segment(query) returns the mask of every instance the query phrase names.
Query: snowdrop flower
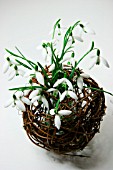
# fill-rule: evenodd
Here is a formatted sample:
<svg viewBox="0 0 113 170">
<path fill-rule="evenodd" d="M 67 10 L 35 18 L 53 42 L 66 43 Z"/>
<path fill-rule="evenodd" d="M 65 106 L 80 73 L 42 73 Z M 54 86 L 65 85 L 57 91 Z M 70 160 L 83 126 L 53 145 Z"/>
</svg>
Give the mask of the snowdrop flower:
<svg viewBox="0 0 113 170">
<path fill-rule="evenodd" d="M 68 85 L 68 89 L 71 90 L 73 90 L 73 87 L 71 82 L 66 78 L 60 78 L 62 79 L 58 79 L 53 86 L 53 87 L 57 87 L 59 84 L 66 83 Z"/>
<path fill-rule="evenodd" d="M 3 73 L 5 73 L 9 70 L 10 66 L 14 64 L 15 65 L 19 64 L 13 59 L 10 59 L 10 57 L 11 55 L 7 53 L 6 53 L 4 57 L 5 57 L 5 62 L 3 66 Z"/>
<path fill-rule="evenodd" d="M 82 90 L 83 88 L 83 78 L 87 78 L 91 77 L 87 74 L 83 73 L 82 72 L 78 78 L 77 76 L 77 80 L 76 80 L 77 82 L 77 86 L 80 87 L 78 88 Z M 76 78 L 75 76 L 74 79 L 76 79 Z"/>
<path fill-rule="evenodd" d="M 95 34 L 94 30 L 91 28 L 90 27 L 88 22 L 84 22 L 80 24 L 79 25 L 85 33 L 94 34 Z"/>
<path fill-rule="evenodd" d="M 34 74 L 36 78 L 39 83 L 40 84 L 44 86 L 45 85 L 44 80 L 44 78 L 42 74 L 41 73 L 41 72 L 34 70 L 30 70 L 24 74 L 24 77 L 29 77 L 27 78 L 31 77 L 29 78 L 34 77 Z"/>
<path fill-rule="evenodd" d="M 5 108 L 9 107 L 10 105 L 15 106 L 16 106 L 18 110 L 22 111 L 26 111 L 25 104 L 29 105 L 33 104 L 31 102 L 28 98 L 24 97 L 22 92 L 18 92 L 15 94 L 13 94 L 13 97 L 7 101 L 6 105 L 5 103 Z"/>
<path fill-rule="evenodd" d="M 77 100 L 77 96 L 73 91 L 67 90 L 69 91 L 65 91 L 61 94 L 60 99 L 60 103 L 63 99 L 64 101 L 64 98 L 68 95 L 72 98 L 76 100 Z"/>
<path fill-rule="evenodd" d="M 36 89 L 38 90 L 33 90 L 30 94 L 29 99 L 31 99 L 31 103 L 33 103 L 37 101 L 42 101 L 42 102 L 47 109 L 49 110 L 49 104 L 47 100 L 44 95 L 39 94 L 41 93 L 41 89 Z"/>
<path fill-rule="evenodd" d="M 56 114 L 54 109 L 51 109 L 50 112 L 51 115 L 55 115 L 54 121 L 55 127 L 59 130 L 61 125 L 61 121 L 60 117 L 63 116 L 69 115 L 73 112 L 69 110 L 61 110 L 56 113 L 58 114 Z"/>
<path fill-rule="evenodd" d="M 91 69 L 95 66 L 93 65 L 100 65 L 98 64 L 103 63 L 108 69 L 110 67 L 108 62 L 104 57 L 95 55 L 90 57 L 92 58 L 90 59 L 93 59 L 93 62 L 89 69 Z"/>
<path fill-rule="evenodd" d="M 23 69 L 17 67 L 17 65 L 15 65 L 13 70 L 9 73 L 9 78 L 8 79 L 9 81 L 13 79 L 14 79 L 15 76 L 19 75 L 24 76 L 25 73 Z"/>
<path fill-rule="evenodd" d="M 49 72 L 53 71 L 55 68 L 55 64 L 53 63 L 49 68 Z"/>
<path fill-rule="evenodd" d="M 59 90 L 54 88 L 51 88 L 46 91 L 48 92 L 53 92 L 53 96 L 54 94 L 56 96 L 58 93 L 60 97 L 61 95 L 61 94 Z"/>
</svg>

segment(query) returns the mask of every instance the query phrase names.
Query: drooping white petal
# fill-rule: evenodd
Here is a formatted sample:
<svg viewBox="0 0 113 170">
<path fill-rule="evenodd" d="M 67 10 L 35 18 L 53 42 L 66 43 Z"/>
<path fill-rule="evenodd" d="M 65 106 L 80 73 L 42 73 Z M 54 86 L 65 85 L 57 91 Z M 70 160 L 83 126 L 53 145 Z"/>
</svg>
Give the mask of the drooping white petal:
<svg viewBox="0 0 113 170">
<path fill-rule="evenodd" d="M 25 106 L 23 102 L 19 100 L 17 100 L 15 101 L 17 108 L 21 111 L 26 111 L 26 110 Z"/>
<path fill-rule="evenodd" d="M 59 113 L 58 114 L 62 116 L 65 115 L 69 115 L 73 112 L 69 110 L 61 110 L 57 112 Z"/>
<path fill-rule="evenodd" d="M 54 62 L 49 68 L 49 72 L 53 71 L 55 67 L 55 66 Z"/>
<path fill-rule="evenodd" d="M 9 79 L 9 81 L 13 79 L 16 75 L 16 71 L 14 69 L 9 75 L 8 81 Z"/>
<path fill-rule="evenodd" d="M 59 117 L 59 115 L 55 115 L 54 123 L 56 128 L 59 130 L 61 125 L 60 115 Z"/>
<path fill-rule="evenodd" d="M 17 91 L 15 95 L 16 95 L 17 98 L 19 98 L 23 96 L 23 92 L 21 91 Z"/>
<path fill-rule="evenodd" d="M 43 75 L 39 72 L 36 72 L 36 78 L 38 82 L 42 85 L 44 85 L 44 79 Z"/>
<path fill-rule="evenodd" d="M 11 99 L 10 99 L 5 103 L 4 107 L 6 108 L 13 104 L 14 101 L 12 97 Z"/>
<path fill-rule="evenodd" d="M 95 34 L 95 31 L 93 29 L 88 26 L 88 24 L 86 24 L 85 27 L 85 31 L 90 34 Z"/>
<path fill-rule="evenodd" d="M 108 61 L 103 57 L 101 57 L 101 60 L 105 66 L 109 68 L 110 67 Z"/>
<path fill-rule="evenodd" d="M 77 100 L 77 95 L 72 91 L 68 91 L 68 95 L 72 98 L 76 100 Z"/>
<path fill-rule="evenodd" d="M 77 85 L 82 91 L 83 87 L 83 78 L 81 76 L 77 78 Z"/>
<path fill-rule="evenodd" d="M 33 103 L 27 98 L 23 96 L 22 98 L 21 96 L 21 99 L 25 104 L 30 105 Z"/>
<path fill-rule="evenodd" d="M 75 39 L 81 42 L 83 42 L 83 38 L 82 40 L 81 36 L 74 36 Z"/>
<path fill-rule="evenodd" d="M 41 99 L 44 105 L 48 110 L 49 108 L 49 104 L 47 100 L 43 95 L 41 98 Z"/>
<path fill-rule="evenodd" d="M 52 88 L 51 88 L 47 90 L 47 92 L 51 92 L 56 90 L 58 89 Z"/>
<path fill-rule="evenodd" d="M 5 73 L 9 70 L 9 66 L 10 67 L 8 62 L 5 62 L 4 66 L 3 64 L 3 73 Z"/>
<path fill-rule="evenodd" d="M 72 84 L 69 80 L 65 78 L 65 82 L 67 83 L 68 87 L 69 90 L 73 90 L 73 88 Z"/>
<path fill-rule="evenodd" d="M 80 76 L 84 78 L 89 78 L 90 76 L 90 75 L 83 73 L 81 73 Z"/>
<path fill-rule="evenodd" d="M 65 91 L 61 94 L 60 99 L 60 103 L 63 99 L 64 101 L 65 96 L 67 95 L 67 91 Z"/>
<path fill-rule="evenodd" d="M 50 112 L 51 115 L 55 115 L 54 109 L 51 109 Z"/>
<path fill-rule="evenodd" d="M 29 98 L 30 99 L 31 99 L 38 95 L 40 91 L 40 89 L 36 89 L 38 90 L 34 90 L 30 93 Z"/>
<path fill-rule="evenodd" d="M 36 96 L 32 98 L 31 103 L 33 103 L 41 98 L 40 94 L 39 96 Z"/>
<path fill-rule="evenodd" d="M 27 96 L 31 90 L 24 90 L 24 96 Z"/>
<path fill-rule="evenodd" d="M 60 78 L 62 79 L 58 79 L 53 86 L 54 87 L 56 87 L 64 81 L 64 78 Z"/>
<path fill-rule="evenodd" d="M 18 73 L 19 75 L 24 76 L 25 72 L 23 69 L 18 68 Z"/>
</svg>

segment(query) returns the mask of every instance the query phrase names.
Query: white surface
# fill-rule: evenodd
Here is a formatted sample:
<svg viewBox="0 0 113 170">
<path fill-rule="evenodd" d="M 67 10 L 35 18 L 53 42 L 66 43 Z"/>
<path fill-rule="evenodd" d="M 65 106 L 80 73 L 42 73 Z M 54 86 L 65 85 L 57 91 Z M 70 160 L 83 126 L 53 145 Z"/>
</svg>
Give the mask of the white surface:
<svg viewBox="0 0 113 170">
<path fill-rule="evenodd" d="M 81 158 L 73 158 L 72 160 L 60 159 L 61 160 L 56 159 L 45 151 L 35 146 L 30 142 L 25 133 L 22 126 L 22 119 L 15 109 L 9 108 L 5 110 L 3 106 L 5 102 L 10 96 L 10 94 L 7 89 L 21 83 L 21 79 L 15 82 L 14 81 L 10 82 L 7 81 L 7 76 L 2 74 L 3 57 L 4 53 L 4 48 L 8 48 L 14 50 L 15 46 L 19 47 L 26 55 L 35 60 L 37 56 L 40 58 L 39 54 L 36 49 L 36 46 L 44 39 L 48 39 L 49 35 L 48 34 L 51 28 L 53 23 L 56 19 L 61 18 L 64 25 L 68 25 L 73 23 L 79 19 L 85 21 L 89 21 L 96 32 L 96 36 L 90 37 L 93 40 L 95 40 L 97 47 L 100 47 L 102 51 L 102 55 L 107 58 L 109 62 L 111 67 L 109 70 L 104 67 L 94 68 L 90 73 L 93 77 L 98 82 L 106 89 L 113 92 L 113 49 L 112 45 L 113 35 L 113 0 L 61 0 L 55 0 L 57 1 L 49 0 L 18 0 L 0 0 L 0 169 L 3 170 L 52 170 L 69 170 L 78 170 L 82 169 L 91 170 L 113 170 L 113 104 L 109 101 L 113 99 L 110 95 L 106 95 L 106 104 L 107 106 L 106 115 L 101 125 L 101 133 L 95 136 L 95 137 L 91 143 L 90 150 L 85 152 L 92 152 L 92 157 L 87 159 Z M 89 62 L 86 59 L 82 64 L 86 71 L 88 71 L 86 61 Z M 86 44 L 81 46 L 84 52 L 90 45 L 90 42 L 89 45 Z"/>
</svg>

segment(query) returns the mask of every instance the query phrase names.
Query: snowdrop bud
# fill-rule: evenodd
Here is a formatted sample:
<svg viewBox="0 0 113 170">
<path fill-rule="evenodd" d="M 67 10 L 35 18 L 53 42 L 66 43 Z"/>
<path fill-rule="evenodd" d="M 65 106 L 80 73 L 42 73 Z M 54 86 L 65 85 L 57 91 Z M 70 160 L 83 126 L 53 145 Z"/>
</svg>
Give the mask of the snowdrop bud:
<svg viewBox="0 0 113 170">
<path fill-rule="evenodd" d="M 55 115 L 55 113 L 54 109 L 51 109 L 50 112 L 51 115 Z"/>
<path fill-rule="evenodd" d="M 58 114 L 62 116 L 65 115 L 69 115 L 73 112 L 69 110 L 61 110 L 57 112 L 59 113 Z"/>
<path fill-rule="evenodd" d="M 59 117 L 59 115 L 55 115 L 54 123 L 56 128 L 59 130 L 61 125 L 60 115 Z"/>
<path fill-rule="evenodd" d="M 21 111 L 26 111 L 26 110 L 25 106 L 23 102 L 19 100 L 17 100 L 15 101 L 17 108 Z"/>
<path fill-rule="evenodd" d="M 3 73 L 6 73 L 8 71 L 10 66 L 8 62 L 4 62 L 6 63 L 3 65 Z"/>
<path fill-rule="evenodd" d="M 53 71 L 55 67 L 55 66 L 54 62 L 49 68 L 49 72 Z"/>
<path fill-rule="evenodd" d="M 33 91 L 32 91 L 29 96 L 29 99 L 31 99 L 38 95 L 40 90 L 38 89 Z"/>
<path fill-rule="evenodd" d="M 21 99 L 24 103 L 28 105 L 32 105 L 32 102 L 27 98 L 23 96 L 22 98 L 21 96 Z"/>
<path fill-rule="evenodd" d="M 81 76 L 77 78 L 77 85 L 82 91 L 83 87 L 83 78 Z"/>
<path fill-rule="evenodd" d="M 40 72 L 36 72 L 36 78 L 39 83 L 44 86 L 44 78 L 42 74 Z"/>
</svg>

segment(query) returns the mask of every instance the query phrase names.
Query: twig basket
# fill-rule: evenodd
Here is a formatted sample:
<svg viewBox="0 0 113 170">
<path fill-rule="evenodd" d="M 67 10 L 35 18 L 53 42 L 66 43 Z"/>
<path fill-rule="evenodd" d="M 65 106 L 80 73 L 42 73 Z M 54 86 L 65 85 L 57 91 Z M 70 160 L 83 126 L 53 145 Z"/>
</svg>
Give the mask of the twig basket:
<svg viewBox="0 0 113 170">
<path fill-rule="evenodd" d="M 89 88 L 83 88 L 82 93 L 78 87 L 77 88 L 76 86 L 74 90 L 78 98 L 78 102 L 75 102 L 75 100 L 71 98 L 67 98 L 61 102 L 60 109 L 70 109 L 72 112 L 72 114 L 62 117 L 62 121 L 61 126 L 59 131 L 54 125 L 54 115 L 46 114 L 46 110 L 39 103 L 36 107 L 35 105 L 30 106 L 26 105 L 26 110 L 23 114 L 23 119 L 24 129 L 25 129 L 28 136 L 32 142 L 38 146 L 43 148 L 47 150 L 51 150 L 57 153 L 61 154 L 73 151 L 76 151 L 83 150 L 96 133 L 99 132 L 100 127 L 100 123 L 102 120 L 103 116 L 105 113 L 106 106 L 105 105 L 105 98 L 104 94 L 101 90 L 96 82 L 91 78 L 83 78 L 84 86 L 91 87 Z M 45 95 L 50 103 L 49 103 L 51 107 L 52 104 L 50 98 L 55 97 L 50 95 L 49 93 L 45 92 Z M 94 88 L 98 88 L 98 90 L 94 90 Z"/>
</svg>

